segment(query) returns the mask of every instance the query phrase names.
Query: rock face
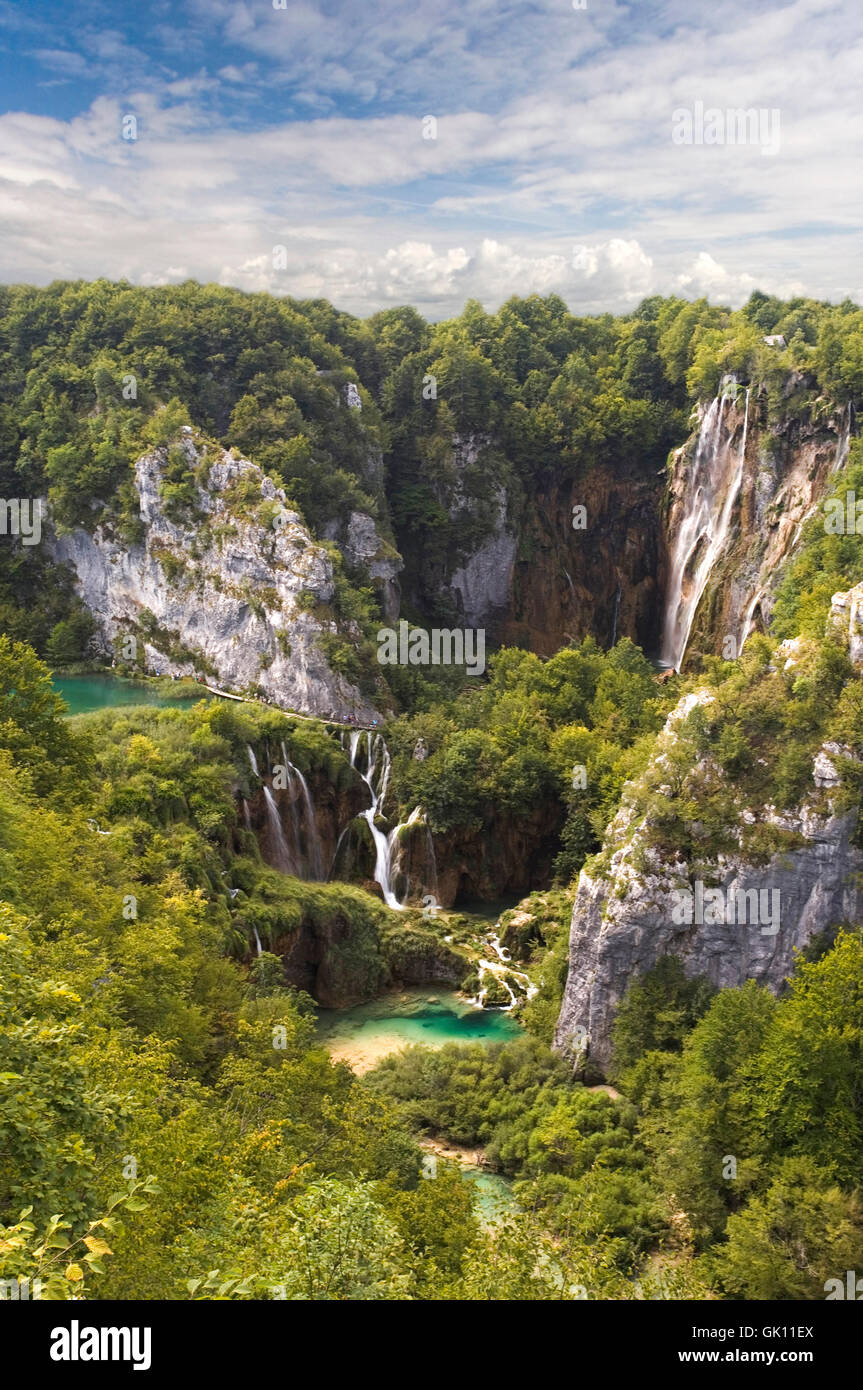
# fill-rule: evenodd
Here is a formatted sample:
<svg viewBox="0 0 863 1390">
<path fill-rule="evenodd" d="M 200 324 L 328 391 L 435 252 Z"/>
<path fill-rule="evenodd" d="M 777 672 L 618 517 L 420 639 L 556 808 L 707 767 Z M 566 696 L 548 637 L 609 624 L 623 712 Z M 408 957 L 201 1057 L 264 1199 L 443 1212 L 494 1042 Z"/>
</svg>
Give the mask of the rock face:
<svg viewBox="0 0 863 1390">
<path fill-rule="evenodd" d="M 522 522 L 519 552 L 513 572 L 506 620 L 501 631 L 502 640 L 526 645 L 543 655 L 550 655 L 569 641 L 591 635 L 605 648 L 626 635 L 649 652 L 658 649 L 667 563 L 662 521 L 662 480 L 635 470 L 619 471 L 599 461 L 579 480 L 563 483 L 552 477 L 538 478 L 536 494 Z M 575 507 L 584 507 L 585 529 L 574 528 Z"/>
<path fill-rule="evenodd" d="M 581 870 L 572 916 L 568 978 L 555 1036 L 555 1048 L 585 1064 L 584 1043 L 590 1069 L 603 1072 L 611 1058 L 611 1033 L 616 1009 L 634 975 L 650 969 L 663 954 L 678 955 L 688 976 L 706 975 L 716 987 L 740 986 L 750 977 L 777 992 L 793 968 L 793 951 L 839 923 L 863 920 L 863 852 L 852 843 L 857 816 L 834 814 L 829 794 L 840 782 L 833 759 L 844 750 L 829 743 L 816 753 L 814 771 L 818 799 L 788 817 L 767 813 L 766 820 L 789 834 L 792 847 L 775 854 L 767 864 L 756 865 L 734 856 L 721 856 L 697 874 L 719 892 L 711 904 L 761 903 L 760 914 L 704 904 L 699 913 L 695 871 L 686 862 L 664 862 L 649 842 L 649 827 L 635 817 L 626 797 L 607 833 L 606 847 L 613 850 L 606 875 Z M 659 740 L 653 763 L 661 768 L 674 738 L 674 726 L 698 701 L 712 698 L 704 691 L 686 697 L 671 715 Z M 682 900 L 692 904 L 692 911 L 681 911 Z M 757 896 L 741 900 L 740 892 Z"/>
<path fill-rule="evenodd" d="M 438 614 L 448 622 L 489 629 L 490 640 L 522 645 L 548 656 L 570 641 L 592 634 L 604 647 L 627 635 L 649 651 L 658 648 L 666 564 L 662 521 L 663 477 L 639 467 L 613 468 L 598 457 L 579 479 L 562 481 L 553 471 L 538 468 L 528 495 L 488 436 L 454 437 L 448 471 L 449 485 L 437 484 L 438 501 L 451 521 L 446 543 L 425 544 L 424 537 L 407 533 L 399 539 L 407 563 L 406 590 L 417 609 Z M 573 525 L 573 507 L 586 509 L 586 526 L 580 530 Z M 462 545 L 451 543 L 451 536 L 469 537 Z"/>
<path fill-rule="evenodd" d="M 509 598 L 517 545 L 516 538 L 507 528 L 507 493 L 505 488 L 498 486 L 494 492 L 496 514 L 492 534 L 456 568 L 450 579 L 450 587 L 460 619 L 466 626 L 477 627 L 494 620 L 506 608 Z"/>
<path fill-rule="evenodd" d="M 343 716 L 354 712 L 362 721 L 376 715 L 370 703 L 342 676 L 331 669 L 319 643 L 339 630 L 325 610 L 334 595 L 332 563 L 326 550 L 315 543 L 296 514 L 285 509 L 285 494 L 250 461 L 219 451 L 212 463 L 199 452 L 190 433 L 179 444 L 195 482 L 194 522 L 176 521 L 167 515 L 160 489 L 168 462 L 167 450 L 157 448 L 139 459 L 134 470 L 144 539 L 137 543 L 113 537 L 104 525 L 52 537 L 53 557 L 74 568 L 79 595 L 96 619 L 103 650 L 111 653 L 118 638 L 133 637 L 143 649 L 148 670 L 180 675 L 206 671 L 216 684 L 238 694 L 251 686 L 280 706 L 306 712 Z"/>
<path fill-rule="evenodd" d="M 850 591 L 833 594 L 828 622 L 840 631 L 848 642 L 849 654 L 852 663 L 858 667 L 863 665 L 863 583 L 854 586 Z"/>
<path fill-rule="evenodd" d="M 711 652 L 729 656 L 728 642 L 732 640 L 738 653 L 750 631 L 767 628 L 773 608 L 773 595 L 784 564 L 798 541 L 803 523 L 815 512 L 833 477 L 846 463 L 853 422 L 850 407 L 827 416 L 818 413 L 818 401 L 806 416 L 790 410 L 778 425 L 768 428 L 766 399 L 752 394 L 747 404 L 744 389 L 699 408 L 699 428 L 672 456 L 666 503 L 666 545 L 672 558 L 680 541 L 690 550 L 685 580 L 692 583 L 707 540 L 696 543 L 688 528 L 699 498 L 692 482 L 698 449 L 712 451 L 721 466 L 724 452 L 726 464 L 719 491 L 720 499 L 731 498 L 730 512 L 720 523 L 718 507 L 710 529 L 714 534 L 721 524 L 727 524 L 727 534 L 712 565 L 692 625 L 687 651 Z M 791 373 L 784 388 L 787 398 L 806 388 L 806 379 Z M 712 437 L 704 439 L 705 427 Z"/>
<path fill-rule="evenodd" d="M 378 593 L 384 617 L 391 623 L 398 619 L 400 607 L 400 586 L 397 577 L 404 567 L 402 557 L 380 534 L 374 518 L 363 512 L 351 511 L 346 523 L 331 522 L 324 529 L 325 538 L 335 540 L 349 565 L 369 577 Z"/>
</svg>

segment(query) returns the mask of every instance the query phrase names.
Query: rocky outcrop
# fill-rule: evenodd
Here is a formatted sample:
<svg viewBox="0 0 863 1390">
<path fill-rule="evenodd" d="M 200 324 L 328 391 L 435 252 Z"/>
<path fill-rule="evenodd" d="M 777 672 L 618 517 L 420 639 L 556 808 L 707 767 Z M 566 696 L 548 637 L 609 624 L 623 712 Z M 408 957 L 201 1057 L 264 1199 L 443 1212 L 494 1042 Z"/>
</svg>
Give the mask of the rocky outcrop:
<svg viewBox="0 0 863 1390">
<path fill-rule="evenodd" d="M 493 622 L 506 608 L 509 600 L 517 545 L 516 538 L 507 527 L 507 490 L 499 485 L 494 490 L 495 517 L 492 532 L 452 573 L 449 585 L 460 620 L 465 626 L 479 627 L 488 622 Z"/>
<path fill-rule="evenodd" d="M 363 720 L 376 715 L 368 700 L 328 663 L 320 643 L 340 632 L 329 605 L 334 596 L 332 562 L 326 550 L 314 542 L 298 515 L 285 507 L 285 494 L 251 462 L 217 449 L 211 460 L 187 432 L 180 443 L 195 496 L 182 521 L 168 515 L 163 497 L 169 451 L 157 448 L 136 461 L 135 476 L 143 538 L 134 544 L 113 535 L 107 525 L 52 536 L 53 557 L 73 567 L 81 599 L 96 619 L 103 651 L 117 654 L 123 638 L 134 639 L 136 656 L 151 671 L 180 675 L 206 672 L 216 684 L 236 693 L 251 689 L 284 708 L 342 716 L 353 713 Z"/>
<path fill-rule="evenodd" d="M 833 629 L 838 631 L 847 641 L 850 659 L 856 667 L 863 665 L 863 582 L 846 592 L 833 594 L 828 622 Z"/>
<path fill-rule="evenodd" d="M 324 538 L 336 541 L 348 565 L 370 580 L 378 595 L 384 617 L 391 623 L 398 619 L 400 608 L 400 588 L 398 577 L 404 566 L 402 558 L 391 544 L 381 536 L 374 518 L 366 513 L 352 510 L 344 524 L 337 521 L 328 523 L 323 532 Z"/>
<path fill-rule="evenodd" d="M 616 1009 L 633 977 L 651 968 L 663 954 L 678 955 L 688 976 L 705 976 L 717 987 L 741 986 L 750 977 L 778 992 L 793 968 L 794 951 L 841 923 L 863 921 L 863 853 L 855 843 L 856 813 L 835 814 L 831 794 L 840 784 L 835 759 L 845 751 L 831 743 L 819 750 L 814 759 L 815 797 L 791 815 L 779 816 L 770 808 L 762 808 L 764 821 L 785 834 L 788 843 L 763 864 L 750 863 L 743 855 L 717 855 L 711 864 L 697 868 L 680 860 L 667 862 L 650 843 L 650 826 L 625 789 L 621 808 L 607 831 L 605 859 L 600 869 L 584 867 L 579 879 L 571 923 L 568 978 L 555 1036 L 555 1047 L 592 1071 L 603 1072 L 611 1058 L 611 1034 Z M 698 703 L 712 699 L 707 691 L 687 695 L 670 717 L 659 739 L 652 766 L 661 773 L 674 749 L 675 726 Z M 753 812 L 743 809 L 741 822 L 753 822 Z"/>
<path fill-rule="evenodd" d="M 282 957 L 286 981 L 296 988 L 306 990 L 322 1007 L 337 1008 L 365 1002 L 391 987 L 426 984 L 460 985 L 470 970 L 470 958 L 419 927 L 399 923 L 392 931 L 357 922 L 348 909 L 328 913 L 325 918 L 308 914 L 296 929 L 277 938 L 269 949 Z"/>
</svg>

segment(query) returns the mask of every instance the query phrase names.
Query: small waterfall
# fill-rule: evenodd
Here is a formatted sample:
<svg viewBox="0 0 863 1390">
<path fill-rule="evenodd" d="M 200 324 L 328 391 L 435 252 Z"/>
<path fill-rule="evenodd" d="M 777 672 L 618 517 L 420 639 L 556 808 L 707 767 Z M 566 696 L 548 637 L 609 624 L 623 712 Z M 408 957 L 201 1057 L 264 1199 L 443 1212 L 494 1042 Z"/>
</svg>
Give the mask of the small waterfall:
<svg viewBox="0 0 863 1390">
<path fill-rule="evenodd" d="M 842 425 L 839 433 L 835 458 L 831 470 L 831 476 L 838 472 L 844 467 L 847 460 L 852 424 L 852 405 L 849 400 L 846 408 Z"/>
<path fill-rule="evenodd" d="M 253 930 L 257 954 L 259 957 L 262 953 L 262 945 L 258 930 L 256 926 L 253 926 Z"/>
<path fill-rule="evenodd" d="M 250 763 L 253 772 L 256 777 L 260 776 L 259 770 L 255 754 L 251 745 L 247 745 L 247 750 Z"/>
<path fill-rule="evenodd" d="M 252 827 L 249 803 L 244 796 L 242 800 L 244 824 L 246 829 L 251 831 Z"/>
<path fill-rule="evenodd" d="M 431 873 L 430 888 L 432 893 L 437 900 L 439 889 L 438 875 L 433 837 L 427 819 L 425 823 L 427 848 L 427 861 L 431 868 Z"/>
<path fill-rule="evenodd" d="M 351 829 L 351 823 L 349 823 L 342 831 L 338 838 L 328 876 L 327 877 L 329 882 L 331 880 L 338 857 L 339 852 L 342 843 L 345 838 L 350 835 Z"/>
<path fill-rule="evenodd" d="M 613 628 L 611 642 L 611 648 L 615 646 L 617 638 L 617 632 L 619 613 L 621 598 L 621 584 L 619 580 L 618 583 L 616 593 L 613 620 Z"/>
<path fill-rule="evenodd" d="M 269 829 L 275 855 L 276 863 L 275 867 L 285 873 L 297 876 L 298 870 L 285 836 L 278 807 L 269 787 L 264 785 L 263 792 L 267 809 Z"/>
<path fill-rule="evenodd" d="M 732 514 L 742 483 L 748 427 L 749 388 L 746 389 L 742 440 L 739 450 L 732 451 L 733 428 L 723 441 L 722 425 L 726 402 L 737 397 L 736 381 L 714 399 L 702 419 L 695 455 L 687 483 L 687 505 L 674 544 L 663 635 L 662 660 L 679 671 L 685 654 L 697 609 L 713 568 L 727 542 Z"/>
<path fill-rule="evenodd" d="M 310 866 L 312 880 L 321 881 L 325 878 L 323 863 L 323 850 L 317 825 L 313 800 L 306 780 L 303 774 L 288 758 L 284 742 L 281 746 L 289 780 L 296 779 L 303 804 L 305 816 L 307 844 L 307 856 Z M 296 819 L 296 798 L 292 796 L 292 811 Z M 297 823 L 297 845 L 300 850 L 299 828 Z"/>
<path fill-rule="evenodd" d="M 506 1013 L 515 1008 L 518 1002 L 517 996 L 505 976 L 509 975 L 525 990 L 525 999 L 530 1000 L 538 993 L 538 986 L 533 984 L 526 973 L 512 968 L 510 953 L 501 943 L 498 931 L 501 923 L 497 922 L 495 931 L 489 932 L 485 940 L 497 957 L 495 961 L 482 959 L 478 962 L 477 969 L 480 987 L 475 1003 L 482 1008 L 489 988 L 481 983 L 485 974 L 493 976 L 509 995 L 510 1001 L 508 1005 L 496 1006 Z"/>
<path fill-rule="evenodd" d="M 380 734 L 372 736 L 371 732 L 366 732 L 367 746 L 366 771 L 356 763 L 362 731 L 350 731 L 350 755 L 351 765 L 356 767 L 368 787 L 372 800 L 371 806 L 360 814 L 368 823 L 374 842 L 376 855 L 374 877 L 381 888 L 385 901 L 389 907 L 399 910 L 403 908 L 392 888 L 392 852 L 399 831 L 402 827 L 398 825 L 386 835 L 376 824 L 376 817 L 384 803 L 387 791 L 391 766 L 391 759 L 386 743 Z M 378 776 L 378 762 L 380 758 L 380 772 Z"/>
<path fill-rule="evenodd" d="M 309 877 L 316 881 L 323 881 L 325 877 L 323 862 L 323 849 L 317 825 L 313 800 L 306 780 L 303 774 L 289 759 L 283 740 L 281 747 L 290 800 L 290 811 L 294 856 L 299 865 L 307 863 L 310 870 Z M 304 852 L 298 804 L 301 800 L 303 804 L 306 834 L 306 847 Z"/>
<path fill-rule="evenodd" d="M 754 614 L 759 604 L 765 597 L 765 589 L 758 588 L 752 598 L 748 606 L 746 614 L 744 619 L 740 641 L 738 647 L 738 656 L 754 626 Z"/>
</svg>

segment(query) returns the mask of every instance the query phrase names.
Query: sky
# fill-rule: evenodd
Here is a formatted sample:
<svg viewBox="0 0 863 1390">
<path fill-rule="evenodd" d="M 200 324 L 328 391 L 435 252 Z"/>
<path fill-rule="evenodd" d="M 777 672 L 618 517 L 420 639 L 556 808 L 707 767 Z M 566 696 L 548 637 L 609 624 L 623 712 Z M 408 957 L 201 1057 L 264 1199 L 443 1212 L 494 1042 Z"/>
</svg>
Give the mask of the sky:
<svg viewBox="0 0 863 1390">
<path fill-rule="evenodd" d="M 471 296 L 491 311 L 512 294 L 559 292 L 576 313 L 627 312 L 649 293 L 675 293 L 738 306 L 756 287 L 770 293 L 863 301 L 863 4 L 858 0 L 371 0 L 37 0 L 0 0 L 0 281 L 44 284 L 58 278 L 108 278 L 155 286 L 194 278 L 301 298 L 322 297 L 358 315 L 409 302 L 432 320 L 455 314 Z M 744 141 L 726 111 L 757 113 Z"/>
</svg>

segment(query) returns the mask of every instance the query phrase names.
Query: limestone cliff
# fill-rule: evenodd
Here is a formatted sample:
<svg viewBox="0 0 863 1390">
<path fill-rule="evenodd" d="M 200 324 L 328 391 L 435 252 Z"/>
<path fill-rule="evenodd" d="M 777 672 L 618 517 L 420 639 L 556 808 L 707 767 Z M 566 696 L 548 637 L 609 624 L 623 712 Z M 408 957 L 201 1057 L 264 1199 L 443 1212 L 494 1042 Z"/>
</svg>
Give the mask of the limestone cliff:
<svg viewBox="0 0 863 1390">
<path fill-rule="evenodd" d="M 51 536 L 53 557 L 72 566 L 81 598 L 96 619 L 100 644 L 106 655 L 117 650 L 117 639 L 134 638 L 150 671 L 181 675 L 206 672 L 217 685 L 238 693 L 251 688 L 281 707 L 340 716 L 353 712 L 364 720 L 376 714 L 368 700 L 328 663 L 321 643 L 336 636 L 358 637 L 360 633 L 341 632 L 329 605 L 334 597 L 333 563 L 325 548 L 316 544 L 297 514 L 285 508 L 285 494 L 249 460 L 198 446 L 189 430 L 179 445 L 194 483 L 194 500 L 179 518 L 166 507 L 163 484 L 168 465 L 168 450 L 156 449 L 137 460 L 134 475 L 141 523 L 139 541 L 117 536 L 107 524 Z"/>
<path fill-rule="evenodd" d="M 837 797 L 842 759 L 850 751 L 828 741 L 813 756 L 812 791 L 798 808 L 781 815 L 772 805 L 748 806 L 741 797 L 735 810 L 740 853 L 708 853 L 698 861 L 660 853 L 653 840 L 650 811 L 637 783 L 625 785 L 620 809 L 607 830 L 603 853 L 585 866 L 579 878 L 571 923 L 568 978 L 555 1036 L 556 1049 L 602 1073 L 611 1058 L 611 1032 L 616 1010 L 633 976 L 651 968 L 665 953 L 679 956 L 689 977 L 704 975 L 717 987 L 741 986 L 749 977 L 778 992 L 792 969 L 794 950 L 842 923 L 863 922 L 863 853 L 856 842 L 856 812 L 842 810 Z M 706 689 L 685 695 L 666 722 L 644 779 L 661 798 L 689 785 L 689 803 L 698 805 L 699 785 L 718 773 L 708 758 L 686 771 L 679 766 L 679 735 L 692 712 L 714 698 Z M 776 894 L 777 921 L 720 911 L 680 912 L 681 899 L 697 902 L 698 881 L 716 891 L 721 904 L 750 902 L 740 894 Z M 835 598 L 830 621 L 848 638 L 850 654 L 858 667 L 863 657 L 859 634 L 863 584 Z M 775 837 L 775 850 L 760 856 L 747 852 L 747 833 L 755 827 Z M 797 644 L 789 641 L 777 651 L 778 660 L 795 665 Z"/>
<path fill-rule="evenodd" d="M 695 428 L 689 439 L 671 457 L 666 500 L 666 540 L 669 562 L 663 657 L 675 666 L 697 650 L 734 657 L 751 631 L 768 628 L 775 589 L 784 565 L 798 541 L 804 521 L 816 510 L 831 480 L 846 462 L 853 421 L 851 408 L 837 409 L 815 394 L 805 376 L 790 374 L 784 386 L 785 405 L 775 406 L 769 421 L 767 396 L 728 377 L 715 401 L 700 403 L 695 412 Z"/>
</svg>

